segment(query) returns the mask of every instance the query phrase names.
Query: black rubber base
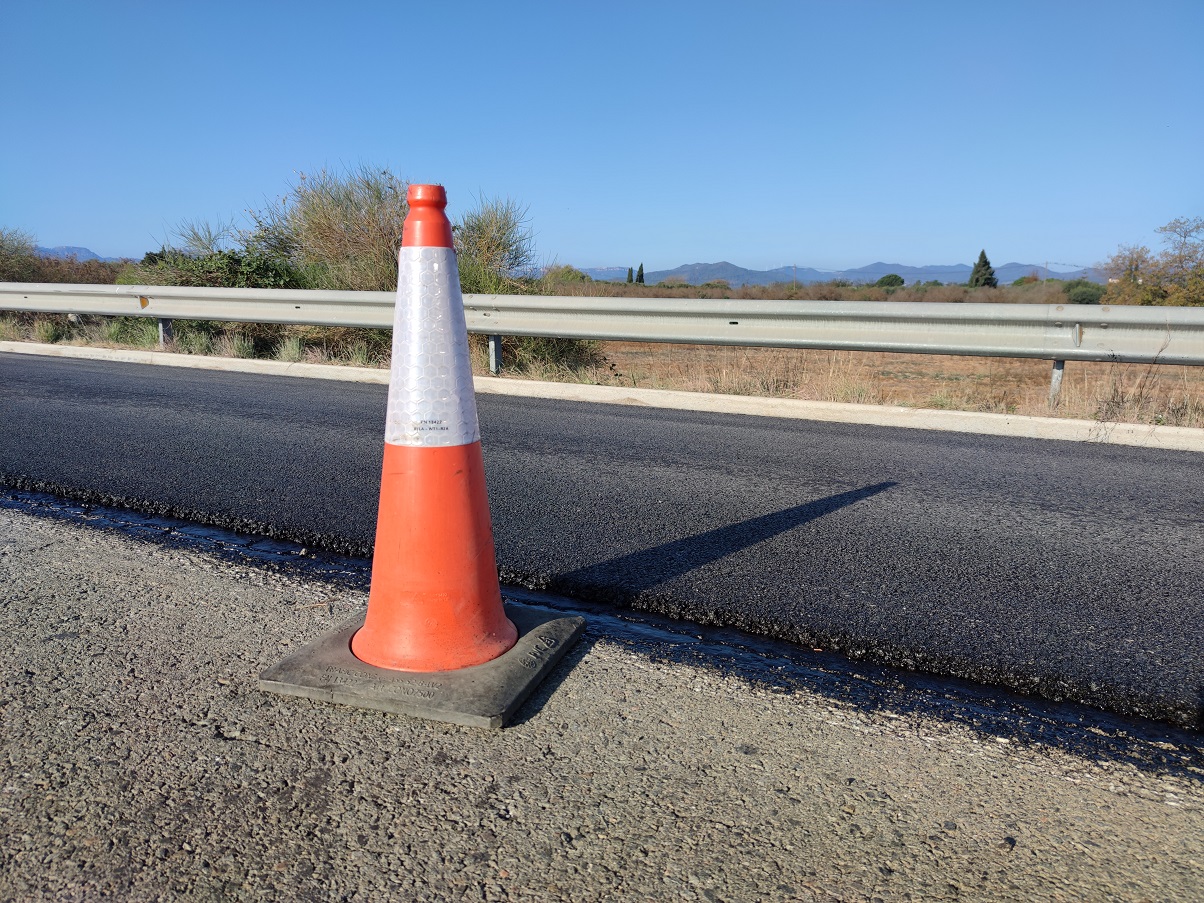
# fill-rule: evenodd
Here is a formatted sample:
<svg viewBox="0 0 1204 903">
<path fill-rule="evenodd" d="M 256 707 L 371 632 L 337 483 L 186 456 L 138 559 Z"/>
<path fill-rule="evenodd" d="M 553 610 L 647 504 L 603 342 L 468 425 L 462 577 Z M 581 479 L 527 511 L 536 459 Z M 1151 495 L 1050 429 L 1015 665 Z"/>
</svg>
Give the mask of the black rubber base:
<svg viewBox="0 0 1204 903">
<path fill-rule="evenodd" d="M 516 645 L 502 656 L 485 664 L 444 672 L 406 672 L 380 668 L 360 661 L 351 653 L 350 640 L 363 623 L 364 615 L 294 653 L 260 674 L 260 690 L 470 726 L 501 728 L 576 641 L 584 629 L 584 618 L 507 602 L 504 610 L 520 632 Z"/>
</svg>

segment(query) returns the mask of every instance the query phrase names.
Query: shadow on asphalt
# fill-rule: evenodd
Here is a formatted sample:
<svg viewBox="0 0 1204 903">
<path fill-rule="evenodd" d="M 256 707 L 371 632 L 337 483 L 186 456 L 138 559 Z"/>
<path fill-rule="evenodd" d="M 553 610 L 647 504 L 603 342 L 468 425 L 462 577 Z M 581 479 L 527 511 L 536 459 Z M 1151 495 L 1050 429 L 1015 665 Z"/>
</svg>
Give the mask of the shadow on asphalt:
<svg viewBox="0 0 1204 903">
<path fill-rule="evenodd" d="M 962 726 L 988 738 L 1055 748 L 1089 761 L 1124 763 L 1146 772 L 1174 775 L 1204 783 L 1204 733 L 1150 720 L 1121 716 L 1076 703 L 1052 702 L 955 678 L 944 678 L 853 660 L 835 653 L 812 651 L 783 641 L 769 640 L 732 628 L 705 627 L 668 618 L 506 586 L 503 594 L 518 601 L 586 615 L 587 631 L 510 722 L 512 727 L 532 720 L 598 640 L 617 643 L 654 662 L 710 669 L 778 694 L 816 694 L 869 714 L 893 715 L 891 728 L 922 730 L 924 719 Z M 243 565 L 256 566 L 367 593 L 370 579 L 370 560 L 304 552 L 299 546 L 124 510 L 64 501 L 49 494 L 0 490 L 0 507 L 101 529 L 160 546 L 189 549 Z M 734 551 L 894 486 L 884 483 L 831 497 L 696 537 L 660 548 L 677 551 L 674 568 L 694 567 L 711 560 L 723 549 Z M 652 549 L 613 561 L 651 560 Z M 1201 721 L 1204 725 L 1204 689 L 1198 689 Z"/>
<path fill-rule="evenodd" d="M 663 583 L 853 504 L 893 488 L 897 482 L 883 482 L 820 499 L 780 511 L 611 559 L 555 577 L 553 589 L 561 593 L 597 586 L 613 587 L 618 581 L 624 593 L 635 597 Z"/>
</svg>

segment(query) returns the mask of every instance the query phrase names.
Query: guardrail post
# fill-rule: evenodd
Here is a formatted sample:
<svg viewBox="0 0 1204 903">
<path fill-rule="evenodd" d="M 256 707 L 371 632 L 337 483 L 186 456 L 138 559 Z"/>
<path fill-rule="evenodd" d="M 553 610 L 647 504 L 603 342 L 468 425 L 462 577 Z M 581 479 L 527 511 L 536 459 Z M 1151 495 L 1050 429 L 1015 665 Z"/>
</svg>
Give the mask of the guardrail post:
<svg viewBox="0 0 1204 903">
<path fill-rule="evenodd" d="M 163 348 L 173 340 L 172 320 L 160 318 L 158 321 L 159 347 Z"/>
<path fill-rule="evenodd" d="M 490 334 L 487 339 L 489 360 L 489 369 L 491 374 L 495 376 L 500 374 L 502 362 L 502 351 L 501 336 Z"/>
<path fill-rule="evenodd" d="M 1054 360 L 1053 363 L 1049 395 L 1049 407 L 1056 407 L 1058 402 L 1064 371 L 1065 361 L 1061 360 Z"/>
</svg>

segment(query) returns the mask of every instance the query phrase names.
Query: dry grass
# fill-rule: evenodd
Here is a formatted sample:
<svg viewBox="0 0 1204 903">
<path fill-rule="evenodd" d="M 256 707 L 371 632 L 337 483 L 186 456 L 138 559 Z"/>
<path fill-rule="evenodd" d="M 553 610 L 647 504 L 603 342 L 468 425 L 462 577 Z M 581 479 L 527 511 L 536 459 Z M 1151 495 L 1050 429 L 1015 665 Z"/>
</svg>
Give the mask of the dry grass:
<svg viewBox="0 0 1204 903">
<path fill-rule="evenodd" d="M 597 369 L 592 375 L 598 383 L 740 395 L 751 395 L 1010 414 L 1204 427 L 1204 368 L 1068 361 L 1057 406 L 1049 406 L 1050 361 L 941 355 L 704 346 L 673 346 L 611 341 L 601 345 L 610 367 Z"/>
<path fill-rule="evenodd" d="M 609 342 L 598 344 L 605 363 L 563 374 L 551 368 L 529 368 L 509 375 L 521 378 L 559 379 L 608 385 L 871 404 L 1204 427 L 1204 368 L 1173 366 L 1067 362 L 1059 402 L 1051 407 L 1048 396 L 1052 364 L 1047 361 L 980 357 Z M 479 372 L 485 372 L 485 360 L 481 356 L 474 362 Z"/>
</svg>

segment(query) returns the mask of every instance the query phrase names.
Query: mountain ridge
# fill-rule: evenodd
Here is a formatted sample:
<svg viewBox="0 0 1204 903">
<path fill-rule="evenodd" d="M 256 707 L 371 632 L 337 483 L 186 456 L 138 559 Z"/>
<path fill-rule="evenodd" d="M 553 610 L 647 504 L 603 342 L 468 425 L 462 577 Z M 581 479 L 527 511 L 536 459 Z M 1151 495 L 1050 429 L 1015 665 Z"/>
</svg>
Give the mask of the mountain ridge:
<svg viewBox="0 0 1204 903">
<path fill-rule="evenodd" d="M 750 270 L 723 260 L 715 263 L 699 263 L 685 264 L 670 270 L 645 272 L 645 283 L 652 284 L 668 281 L 678 281 L 692 285 L 721 280 L 733 287 L 795 282 L 803 284 L 841 280 L 859 284 L 871 283 L 891 273 L 901 276 L 907 285 L 932 281 L 952 284 L 967 283 L 973 268 L 971 264 L 931 265 L 917 267 L 879 261 L 857 268 L 829 271 L 803 266 L 785 266 L 767 270 Z M 1098 268 L 1087 267 L 1067 272 L 1053 271 L 1042 265 L 1009 262 L 993 268 L 1001 285 L 1032 274 L 1041 279 L 1075 280 L 1084 279 L 1100 283 L 1106 282 L 1106 276 Z M 578 268 L 597 281 L 624 281 L 628 269 L 624 267 Z"/>
<path fill-rule="evenodd" d="M 73 246 L 58 246 L 49 248 L 36 245 L 35 252 L 40 256 L 53 258 L 66 259 L 74 258 L 78 261 L 84 261 L 97 260 L 103 262 L 118 262 L 127 258 L 103 257 L 85 247 Z"/>
<path fill-rule="evenodd" d="M 747 285 L 757 286 L 795 282 L 802 284 L 842 280 L 858 284 L 872 283 L 891 273 L 901 276 L 907 285 L 933 281 L 951 284 L 967 283 L 973 268 L 968 264 L 911 266 L 879 261 L 855 268 L 829 271 L 805 266 L 783 266 L 768 270 L 751 270 L 723 260 L 718 262 L 684 264 L 673 269 L 645 272 L 645 283 L 650 284 L 675 280 L 691 285 L 724 280 L 733 288 Z M 1085 279 L 1102 284 L 1108 281 L 1101 270 L 1089 267 L 1067 272 L 1053 271 L 1042 265 L 1009 262 L 993 268 L 1001 285 L 1034 274 L 1040 279 L 1076 280 Z M 34 250 L 41 256 L 84 261 L 118 262 L 126 258 L 103 257 L 85 247 L 75 246 L 38 247 Z M 577 268 L 597 281 L 626 281 L 627 267 L 609 267 Z"/>
</svg>

